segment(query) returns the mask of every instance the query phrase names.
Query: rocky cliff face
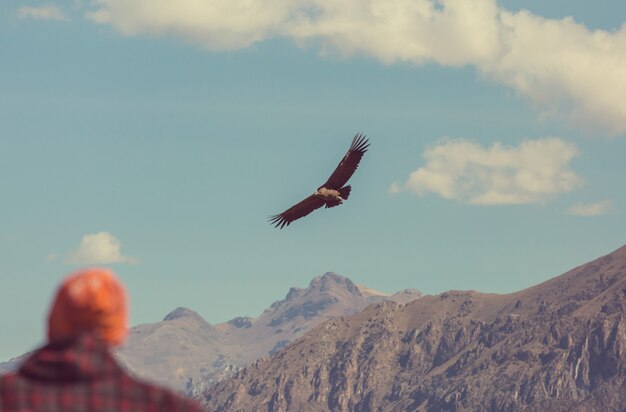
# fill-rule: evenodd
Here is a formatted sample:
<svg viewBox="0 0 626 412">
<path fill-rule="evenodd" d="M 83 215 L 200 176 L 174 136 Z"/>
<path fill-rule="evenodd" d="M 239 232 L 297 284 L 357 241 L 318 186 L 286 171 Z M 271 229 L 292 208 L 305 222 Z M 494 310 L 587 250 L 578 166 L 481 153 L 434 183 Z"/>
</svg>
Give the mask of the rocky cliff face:
<svg viewBox="0 0 626 412">
<path fill-rule="evenodd" d="M 339 317 L 326 322 L 271 358 L 263 358 L 197 397 L 211 411 L 395 411 L 416 410 L 433 411 L 482 410 L 497 411 L 534 410 L 624 411 L 626 407 L 626 329 L 624 317 L 626 305 L 626 246 L 613 253 L 537 286 L 513 294 L 501 295 L 452 291 L 436 296 L 427 296 L 403 306 L 390 302 L 377 304 L 351 317 Z"/>
</svg>

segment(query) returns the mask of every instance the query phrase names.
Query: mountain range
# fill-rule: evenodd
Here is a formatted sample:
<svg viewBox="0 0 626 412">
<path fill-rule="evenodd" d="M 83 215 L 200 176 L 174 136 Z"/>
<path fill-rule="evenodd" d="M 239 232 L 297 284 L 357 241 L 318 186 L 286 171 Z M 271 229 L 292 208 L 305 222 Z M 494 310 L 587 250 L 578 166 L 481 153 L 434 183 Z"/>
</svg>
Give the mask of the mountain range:
<svg viewBox="0 0 626 412">
<path fill-rule="evenodd" d="M 381 302 L 351 316 L 333 318 L 316 327 L 276 354 L 259 360 L 195 396 L 210 411 L 448 411 L 471 410 L 502 411 L 626 411 L 626 245 L 614 252 L 536 286 L 509 294 L 492 294 L 473 291 L 450 291 L 434 296 L 426 296 L 403 305 L 393 302 Z"/>
<path fill-rule="evenodd" d="M 312 328 L 326 320 L 338 316 L 348 316 L 361 310 L 370 304 L 386 300 L 405 302 L 422 297 L 420 292 L 409 289 L 389 295 L 356 285 L 348 278 L 331 272 L 315 277 L 305 289 L 292 287 L 283 300 L 275 302 L 258 317 L 237 317 L 221 324 L 211 325 L 195 312 L 185 308 L 179 308 L 168 314 L 162 322 L 137 326 L 131 329 L 127 342 L 116 354 L 129 371 L 141 377 L 193 394 L 198 393 L 261 357 L 275 353 Z"/>
<path fill-rule="evenodd" d="M 216 325 L 209 324 L 198 313 L 183 307 L 177 308 L 165 316 L 161 322 L 139 325 L 130 329 L 127 342 L 115 352 L 122 366 L 133 375 L 185 392 L 190 395 L 199 393 L 261 357 L 275 353 L 312 328 L 329 319 L 338 316 L 348 316 L 363 309 L 370 304 L 387 300 L 403 303 L 422 297 L 422 293 L 413 289 L 407 289 L 391 295 L 356 285 L 349 279 L 334 273 L 329 272 L 313 279 L 307 288 L 290 288 L 285 298 L 274 303 L 256 318 L 241 316 Z M 15 369 L 26 354 L 8 362 L 0 363 L 0 373 Z"/>
</svg>

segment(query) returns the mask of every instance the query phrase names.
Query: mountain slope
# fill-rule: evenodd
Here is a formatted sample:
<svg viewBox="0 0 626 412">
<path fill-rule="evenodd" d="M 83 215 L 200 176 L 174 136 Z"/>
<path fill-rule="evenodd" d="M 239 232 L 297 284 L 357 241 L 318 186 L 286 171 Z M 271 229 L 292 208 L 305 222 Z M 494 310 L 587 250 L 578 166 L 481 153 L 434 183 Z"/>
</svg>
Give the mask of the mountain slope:
<svg viewBox="0 0 626 412">
<path fill-rule="evenodd" d="M 178 389 L 184 389 L 191 379 L 205 377 L 212 381 L 218 381 L 224 372 L 228 376 L 233 364 L 237 363 L 238 355 L 243 349 L 224 334 L 222 330 L 208 323 L 196 313 L 186 308 L 178 308 L 166 316 L 162 322 L 140 325 L 132 328 L 126 343 L 116 354 L 121 363 L 132 373 L 146 379 Z"/>
<path fill-rule="evenodd" d="M 292 287 L 284 299 L 273 304 L 261 314 L 258 318 L 249 320 L 249 326 L 229 331 L 230 335 L 237 341 L 245 345 L 248 351 L 245 357 L 245 363 L 251 363 L 260 357 L 276 351 L 315 326 L 333 317 L 350 315 L 362 310 L 370 304 L 387 300 L 393 301 L 407 299 L 404 294 L 387 295 L 373 290 L 357 286 L 349 279 L 334 273 L 329 272 L 321 276 L 315 277 L 305 289 Z M 407 295 L 409 300 L 418 298 L 423 295 L 419 292 L 414 290 Z"/>
<path fill-rule="evenodd" d="M 403 306 L 390 302 L 374 305 L 351 317 L 334 318 L 308 333 L 288 348 L 269 359 L 262 359 L 197 397 L 212 411 L 275 411 L 282 410 L 321 411 L 487 410 L 496 411 L 525 410 L 624 410 L 626 403 L 626 326 L 623 319 L 626 306 L 626 246 L 610 254 L 541 284 L 513 294 L 501 295 L 454 291 L 435 296 L 427 296 Z"/>
<path fill-rule="evenodd" d="M 140 325 L 132 328 L 128 341 L 118 352 L 118 357 L 130 372 L 147 379 L 195 394 L 209 387 L 259 358 L 278 351 L 313 327 L 332 317 L 352 314 L 363 309 L 369 304 L 386 300 L 411 300 L 423 296 L 419 291 L 408 290 L 398 294 L 389 295 L 356 286 L 350 279 L 329 272 L 312 280 L 306 289 L 292 287 L 284 299 L 274 303 L 257 318 L 239 317 L 217 325 L 211 325 L 190 309 L 179 308 L 167 315 L 163 321 L 154 324 Z"/>
</svg>

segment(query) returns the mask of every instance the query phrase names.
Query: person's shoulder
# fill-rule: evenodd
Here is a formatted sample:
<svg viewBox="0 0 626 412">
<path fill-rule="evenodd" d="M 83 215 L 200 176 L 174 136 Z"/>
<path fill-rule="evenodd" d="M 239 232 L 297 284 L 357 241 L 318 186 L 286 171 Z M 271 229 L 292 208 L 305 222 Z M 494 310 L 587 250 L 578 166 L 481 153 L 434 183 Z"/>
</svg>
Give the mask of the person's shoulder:
<svg viewBox="0 0 626 412">
<path fill-rule="evenodd" d="M 13 385 L 19 381 L 21 380 L 21 379 L 17 372 L 10 372 L 0 375 L 0 387 L 4 387 L 9 385 Z"/>
<path fill-rule="evenodd" d="M 28 388 L 28 382 L 17 372 L 9 372 L 0 376 L 0 395 L 7 393 L 20 393 L 24 391 Z"/>
</svg>

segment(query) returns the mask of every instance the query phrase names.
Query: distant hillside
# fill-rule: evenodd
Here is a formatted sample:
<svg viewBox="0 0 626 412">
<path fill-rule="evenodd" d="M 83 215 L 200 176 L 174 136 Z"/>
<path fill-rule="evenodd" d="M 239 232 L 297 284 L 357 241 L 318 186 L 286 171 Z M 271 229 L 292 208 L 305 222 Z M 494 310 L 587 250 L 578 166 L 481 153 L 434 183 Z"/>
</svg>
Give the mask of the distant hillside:
<svg viewBox="0 0 626 412">
<path fill-rule="evenodd" d="M 333 319 L 312 330 L 283 351 L 270 358 L 264 358 L 203 393 L 198 399 L 211 411 L 444 411 L 471 410 L 510 411 L 626 411 L 626 245 L 617 251 L 541 284 L 519 292 L 505 295 L 452 291 L 436 296 L 427 296 L 403 306 L 390 302 L 374 305 L 353 316 Z"/>
<path fill-rule="evenodd" d="M 259 358 L 278 351 L 313 327 L 332 317 L 350 315 L 363 309 L 370 304 L 386 300 L 407 301 L 421 297 L 421 293 L 415 290 L 406 290 L 393 295 L 388 295 L 362 287 L 357 286 L 349 279 L 334 273 L 327 273 L 322 276 L 315 277 L 305 289 L 292 287 L 284 299 L 274 303 L 257 318 L 239 317 L 218 325 L 211 325 L 190 309 L 179 308 L 167 315 L 162 322 L 137 326 L 132 329 L 127 343 L 118 353 L 119 358 L 131 372 L 142 377 L 194 394 L 204 390 Z"/>
</svg>

